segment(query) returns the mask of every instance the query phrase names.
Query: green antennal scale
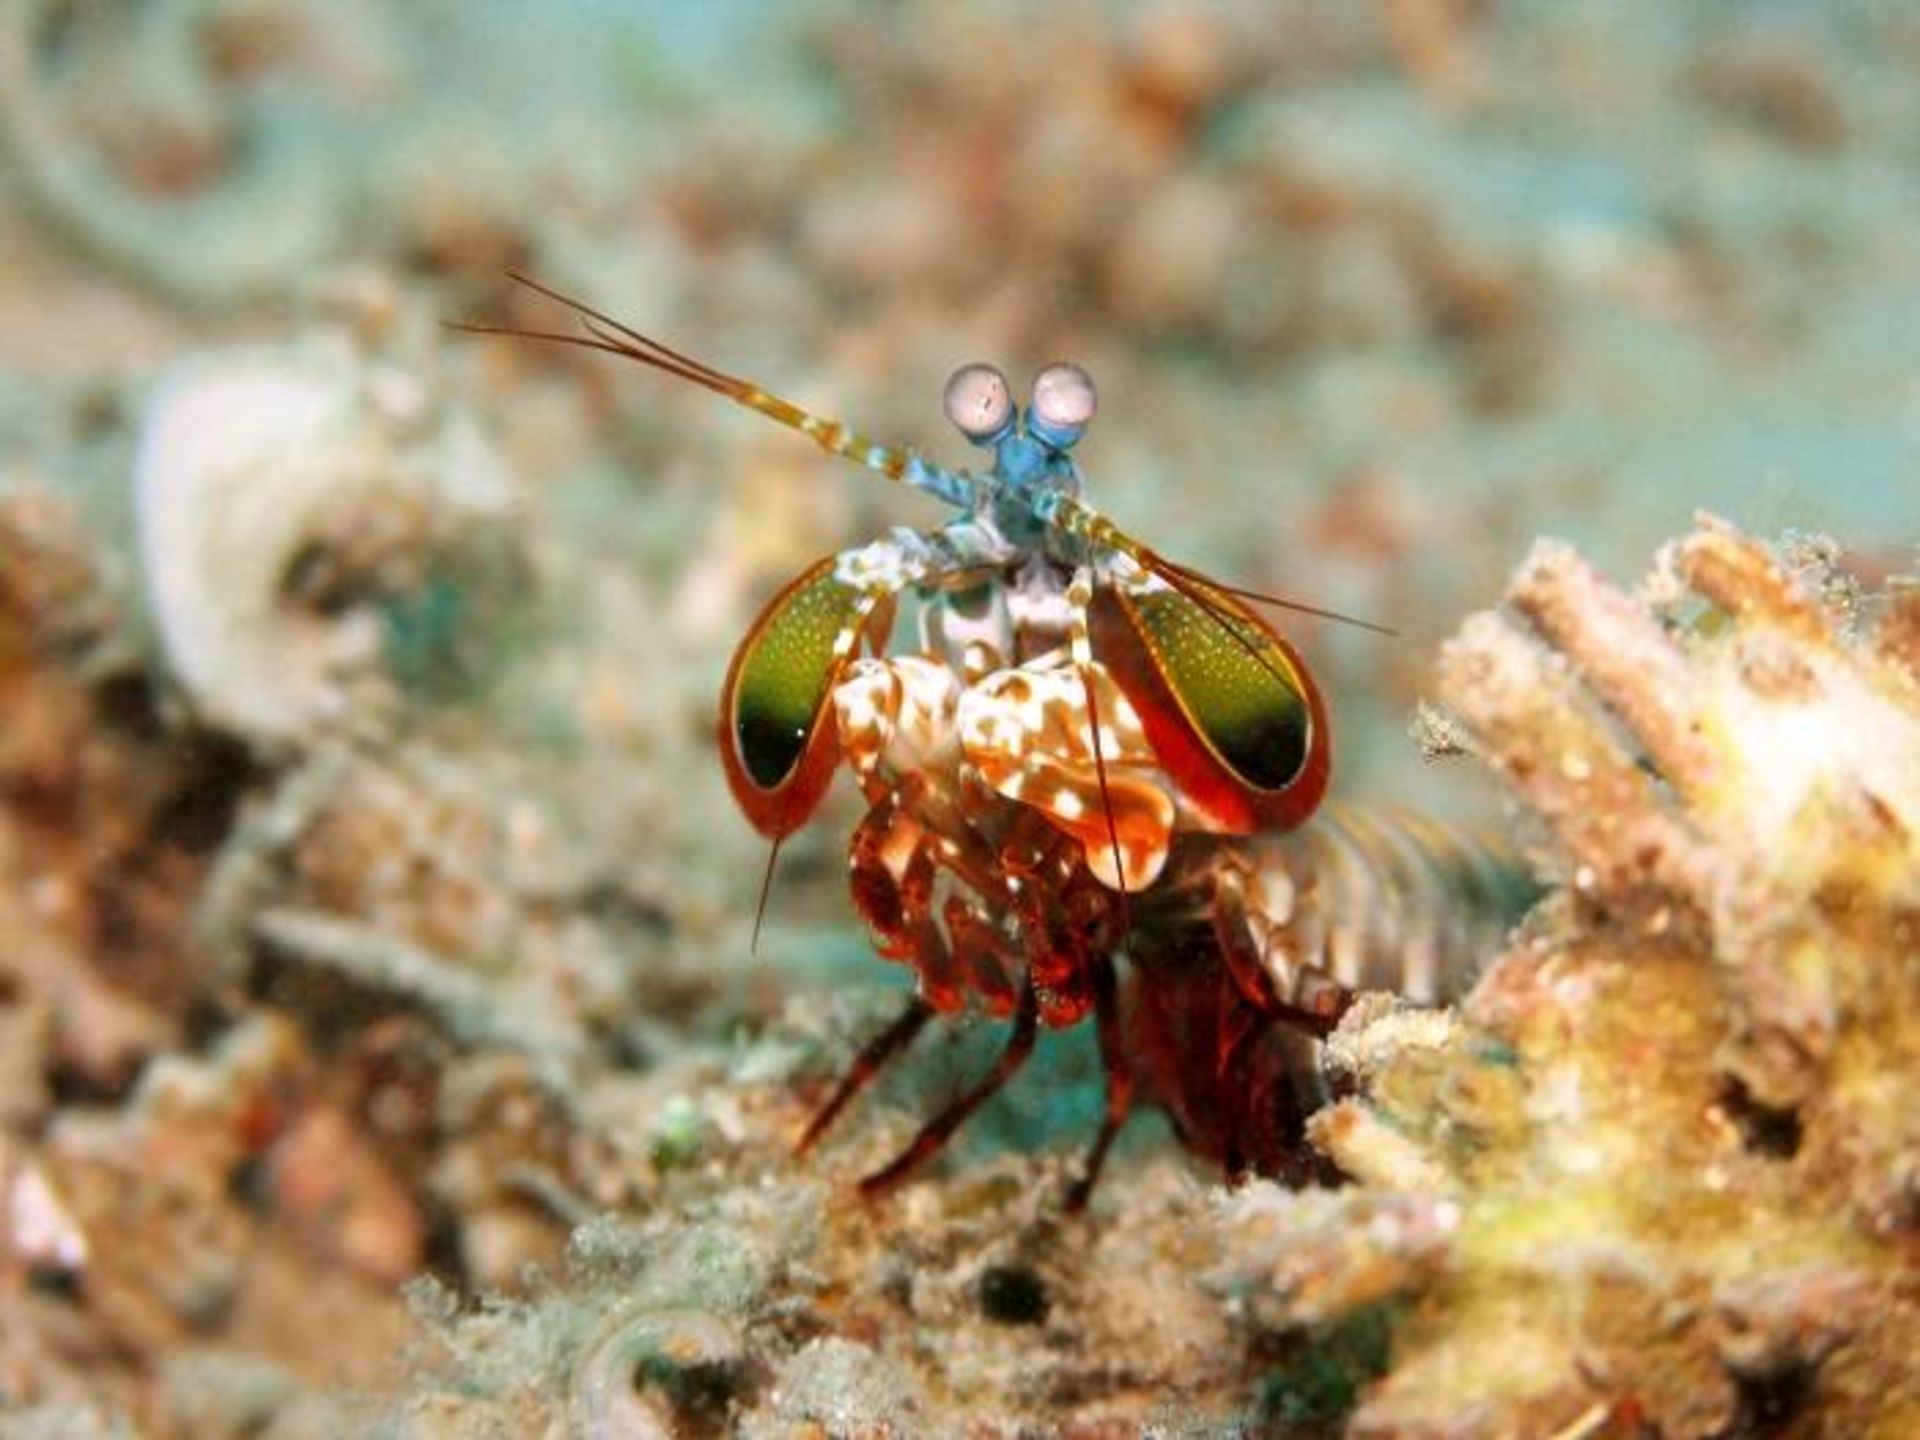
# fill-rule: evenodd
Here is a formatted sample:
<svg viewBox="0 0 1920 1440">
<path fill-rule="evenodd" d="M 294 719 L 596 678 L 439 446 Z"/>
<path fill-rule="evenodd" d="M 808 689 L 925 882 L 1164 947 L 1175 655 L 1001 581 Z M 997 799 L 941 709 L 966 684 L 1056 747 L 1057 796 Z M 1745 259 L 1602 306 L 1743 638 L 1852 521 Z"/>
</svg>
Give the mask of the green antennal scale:
<svg viewBox="0 0 1920 1440">
<path fill-rule="evenodd" d="M 1326 717 L 1319 694 L 1294 650 L 1228 593 L 1196 584 L 1199 596 L 1163 585 L 1106 587 L 1096 595 L 1090 616 L 1093 645 L 1139 712 L 1156 754 L 1192 802 L 1206 813 L 1217 830 L 1248 834 L 1257 828 L 1291 829 L 1318 808 L 1331 776 Z"/>
<path fill-rule="evenodd" d="M 736 651 L 723 686 L 718 741 L 730 788 L 742 810 L 761 833 L 777 840 L 803 825 L 829 787 L 838 759 L 831 699 L 838 679 L 879 607 L 877 596 L 837 577 L 835 557 L 829 555 L 791 582 L 762 612 Z"/>
</svg>

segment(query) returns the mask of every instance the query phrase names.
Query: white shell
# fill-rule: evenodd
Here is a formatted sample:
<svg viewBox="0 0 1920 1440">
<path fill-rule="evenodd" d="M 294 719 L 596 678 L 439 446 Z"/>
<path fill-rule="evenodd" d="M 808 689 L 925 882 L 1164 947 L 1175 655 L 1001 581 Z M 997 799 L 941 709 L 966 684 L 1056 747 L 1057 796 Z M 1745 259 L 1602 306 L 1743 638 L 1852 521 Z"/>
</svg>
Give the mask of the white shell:
<svg viewBox="0 0 1920 1440">
<path fill-rule="evenodd" d="M 206 720 L 258 741 L 287 741 L 344 718 L 357 701 L 377 702 L 385 693 L 379 617 L 362 607 L 331 615 L 293 601 L 286 592 L 289 573 L 302 553 L 351 533 L 362 520 L 504 509 L 507 477 L 475 426 L 436 415 L 421 383 L 391 366 L 370 363 L 343 345 L 310 344 L 293 347 L 220 351 L 186 360 L 163 379 L 148 405 L 133 471 L 138 548 L 147 600 L 171 671 Z M 438 527 L 415 522 L 424 544 Z"/>
</svg>

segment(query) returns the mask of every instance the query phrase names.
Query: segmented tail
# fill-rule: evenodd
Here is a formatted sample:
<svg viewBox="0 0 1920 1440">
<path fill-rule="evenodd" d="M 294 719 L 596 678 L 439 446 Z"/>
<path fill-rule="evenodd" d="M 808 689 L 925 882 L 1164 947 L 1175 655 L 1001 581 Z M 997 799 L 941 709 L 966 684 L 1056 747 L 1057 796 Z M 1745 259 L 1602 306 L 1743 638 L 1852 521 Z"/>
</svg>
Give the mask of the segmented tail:
<svg viewBox="0 0 1920 1440">
<path fill-rule="evenodd" d="M 1229 839 L 1190 850 L 1180 871 L 1164 876 L 1155 893 L 1165 907 L 1134 939 L 1130 1014 L 1135 1062 L 1147 1096 L 1165 1108 L 1189 1147 L 1218 1159 L 1231 1175 L 1252 1171 L 1298 1185 L 1326 1179 L 1335 1172 L 1307 1140 L 1307 1117 L 1332 1098 L 1319 1044 L 1359 991 L 1392 991 L 1424 1005 L 1460 998 L 1541 890 L 1515 852 L 1501 843 L 1398 812 L 1327 809 L 1297 831 Z"/>
<path fill-rule="evenodd" d="M 1331 806 L 1298 832 L 1250 838 L 1244 852 L 1254 867 L 1244 880 L 1246 939 L 1257 948 L 1266 978 L 1283 1004 L 1315 1011 L 1319 994 L 1330 986 L 1346 993 L 1387 990 L 1420 1004 L 1442 1004 L 1461 997 L 1507 933 L 1538 897 L 1542 888 L 1516 851 L 1499 840 L 1398 810 L 1363 810 Z"/>
</svg>

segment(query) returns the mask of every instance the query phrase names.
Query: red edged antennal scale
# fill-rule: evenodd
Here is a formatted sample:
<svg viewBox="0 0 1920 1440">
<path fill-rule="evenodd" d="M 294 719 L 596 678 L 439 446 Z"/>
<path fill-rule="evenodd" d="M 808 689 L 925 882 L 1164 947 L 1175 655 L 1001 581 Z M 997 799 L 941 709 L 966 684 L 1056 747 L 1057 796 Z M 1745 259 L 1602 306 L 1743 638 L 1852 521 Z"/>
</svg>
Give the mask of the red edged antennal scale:
<svg viewBox="0 0 1920 1440">
<path fill-rule="evenodd" d="M 1108 1090 L 1105 1116 L 1070 1204 L 1083 1205 L 1144 1074 L 1189 1141 L 1228 1164 L 1285 1172 L 1298 1127 L 1253 1110 L 1301 1079 L 1294 1050 L 1267 1039 L 1277 1024 L 1324 1034 L 1352 987 L 1336 970 L 1366 949 L 1272 951 L 1277 924 L 1254 882 L 1308 853 L 1286 837 L 1319 809 L 1331 772 L 1327 707 L 1302 657 L 1254 607 L 1349 618 L 1231 585 L 1162 556 L 1086 503 L 1073 451 L 1098 410 L 1092 377 L 1068 362 L 1043 368 L 1022 407 L 999 370 L 975 363 L 955 371 L 942 396 L 946 418 L 992 462 L 981 470 L 949 470 L 908 449 L 879 443 L 670 347 L 523 275 L 512 278 L 572 311 L 578 332 L 459 325 L 615 354 L 700 386 L 805 434 L 827 451 L 938 499 L 957 513 L 930 529 L 903 529 L 812 563 L 768 601 L 734 652 L 721 692 L 716 737 L 729 787 L 745 818 L 771 842 L 767 882 L 781 841 L 812 818 L 841 766 L 852 771 L 870 807 L 849 846 L 852 896 L 883 957 L 913 966 L 917 993 L 902 1014 L 867 1046 L 799 1138 L 803 1152 L 935 1015 L 974 1007 L 1013 1021 L 1008 1042 L 992 1069 L 930 1119 L 902 1153 L 859 1183 L 868 1197 L 891 1190 L 923 1164 L 1028 1059 L 1040 1031 L 1095 1019 Z M 902 654 L 892 648 L 896 603 L 905 596 L 918 612 L 919 645 Z M 1409 845 L 1438 871 L 1453 863 L 1437 846 Z M 1382 858 L 1380 873 L 1408 871 L 1406 855 Z"/>
</svg>

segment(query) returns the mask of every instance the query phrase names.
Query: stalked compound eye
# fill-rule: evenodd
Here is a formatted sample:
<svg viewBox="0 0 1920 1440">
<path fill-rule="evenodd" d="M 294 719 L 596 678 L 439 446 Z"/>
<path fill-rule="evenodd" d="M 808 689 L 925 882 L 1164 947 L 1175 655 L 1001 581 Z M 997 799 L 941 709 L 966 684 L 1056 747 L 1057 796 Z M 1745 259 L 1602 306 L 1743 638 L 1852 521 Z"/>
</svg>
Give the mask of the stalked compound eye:
<svg viewBox="0 0 1920 1440">
<path fill-rule="evenodd" d="M 1013 402 L 1007 381 L 1000 371 L 987 364 L 969 364 L 955 371 L 948 381 L 944 392 L 943 403 L 946 416 L 970 441 L 978 445 L 992 445 L 1005 435 L 1014 418 Z"/>
<path fill-rule="evenodd" d="M 1090 375 L 1078 365 L 1063 362 L 1050 365 L 1041 371 L 1034 381 L 1028 423 L 1029 432 L 1045 443 L 1059 449 L 1067 448 L 1077 441 L 1095 414 L 1097 401 L 1095 385 Z"/>
</svg>

